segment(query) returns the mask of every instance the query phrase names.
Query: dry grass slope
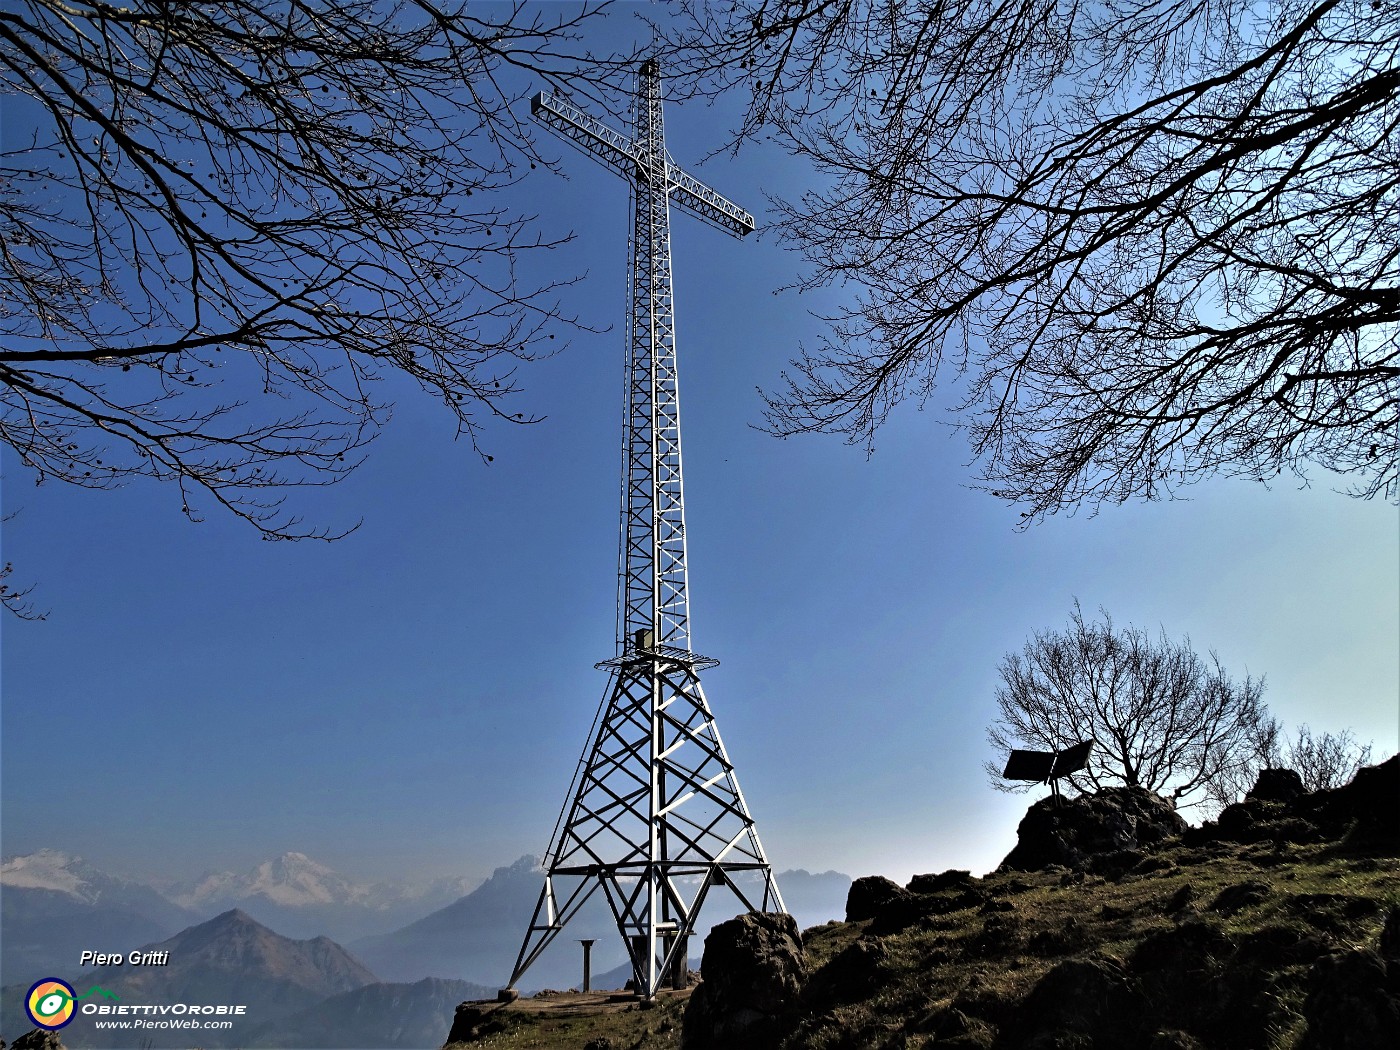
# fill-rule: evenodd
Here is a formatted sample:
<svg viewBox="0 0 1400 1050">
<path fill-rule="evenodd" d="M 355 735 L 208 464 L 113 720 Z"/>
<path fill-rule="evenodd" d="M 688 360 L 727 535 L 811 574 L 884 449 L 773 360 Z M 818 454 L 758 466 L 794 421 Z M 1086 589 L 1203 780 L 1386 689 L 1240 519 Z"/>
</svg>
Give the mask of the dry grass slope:
<svg viewBox="0 0 1400 1050">
<path fill-rule="evenodd" d="M 1290 808 L 1260 804 L 1239 827 L 1194 829 L 1151 850 L 1124 850 L 1078 870 L 1054 866 L 1032 872 L 1004 871 L 979 879 L 953 872 L 940 879 L 920 877 L 861 922 L 832 922 L 803 933 L 808 972 L 798 1011 L 783 1019 L 784 1037 L 751 1050 L 908 1050 L 927 1047 L 972 1050 L 1367 1050 L 1393 1046 L 1400 1019 L 1400 794 L 1390 784 L 1397 772 L 1393 758 L 1356 817 L 1325 832 L 1289 814 L 1336 811 L 1345 797 L 1306 797 Z M 605 1014 L 564 1017 L 520 1008 L 498 1011 L 469 1046 L 586 1050 L 640 1050 L 683 1046 L 683 1002 L 675 998 L 645 1009 L 636 1004 Z"/>
</svg>

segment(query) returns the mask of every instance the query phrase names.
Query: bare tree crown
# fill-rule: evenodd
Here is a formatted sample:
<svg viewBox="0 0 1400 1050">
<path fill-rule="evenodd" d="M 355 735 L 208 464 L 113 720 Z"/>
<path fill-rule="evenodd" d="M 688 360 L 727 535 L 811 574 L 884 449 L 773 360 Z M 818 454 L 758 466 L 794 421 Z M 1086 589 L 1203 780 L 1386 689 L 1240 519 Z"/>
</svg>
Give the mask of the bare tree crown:
<svg viewBox="0 0 1400 1050">
<path fill-rule="evenodd" d="M 1018 745 L 1053 751 L 1085 738 L 1095 741 L 1087 768 L 1066 778 L 1073 790 L 1084 792 L 1114 785 L 1143 787 L 1182 806 L 1215 801 L 1215 787 L 1225 780 L 1239 780 L 1258 767 L 1254 744 L 1259 726 L 1269 718 L 1262 700 L 1264 680 L 1247 676 L 1241 681 L 1231 678 L 1213 651 L 1203 659 L 1186 639 L 1175 643 L 1162 632 L 1156 639 L 1138 627 L 1118 628 L 1105 611 L 1100 621 L 1086 621 L 1077 601 L 1067 630 L 1037 632 L 1020 653 L 1007 654 L 999 669 L 1001 684 L 995 695 L 1000 716 L 988 731 L 989 741 L 1003 756 Z M 989 763 L 986 770 L 994 786 L 1003 787 L 999 765 Z"/>
<path fill-rule="evenodd" d="M 338 529 L 306 524 L 281 504 L 286 487 L 333 483 L 351 470 L 389 412 L 380 379 L 403 374 L 440 402 L 474 446 L 484 419 L 529 420 L 511 404 L 519 365 L 555 348 L 568 329 L 551 282 L 529 284 L 516 272 L 521 253 L 555 246 L 501 196 L 537 163 L 520 100 L 541 82 L 588 91 L 627 67 L 582 52 L 577 32 L 607 5 L 439 5 L 423 0 L 135 0 L 120 6 L 84 0 L 24 0 L 0 11 L 0 86 L 7 115 L 0 157 L 0 433 L 32 475 L 100 489 L 142 475 L 174 482 L 187 516 L 220 505 L 272 538 L 333 537 Z"/>
<path fill-rule="evenodd" d="M 823 183 L 795 201 L 777 201 L 779 236 L 804 252 L 812 267 L 801 288 L 848 282 L 858 293 L 768 399 L 769 423 L 778 434 L 831 429 L 867 445 L 896 403 L 926 400 L 949 369 L 964 376 L 956 417 L 981 463 L 983 488 L 1022 507 L 1026 521 L 1087 505 L 1169 495 L 1179 486 L 1215 472 L 1265 480 L 1315 464 L 1347 476 L 1356 495 L 1400 497 L 1400 22 L 1394 0 L 1203 0 L 1198 3 L 946 0 L 753 0 L 717 5 L 686 3 L 687 22 L 669 34 L 671 69 L 694 76 L 699 92 L 745 91 L 750 102 L 734 143 L 769 134 L 812 164 Z"/>
</svg>

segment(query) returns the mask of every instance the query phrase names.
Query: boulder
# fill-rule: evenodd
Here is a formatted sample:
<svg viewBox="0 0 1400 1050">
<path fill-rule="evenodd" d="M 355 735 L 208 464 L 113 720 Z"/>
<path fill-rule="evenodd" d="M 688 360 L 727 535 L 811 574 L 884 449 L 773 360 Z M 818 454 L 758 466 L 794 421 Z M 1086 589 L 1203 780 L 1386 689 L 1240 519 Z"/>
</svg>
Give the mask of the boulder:
<svg viewBox="0 0 1400 1050">
<path fill-rule="evenodd" d="M 873 918 L 877 913 L 892 903 L 901 903 L 910 899 L 910 892 L 884 876 L 866 876 L 854 880 L 848 892 L 845 921 L 850 922 L 862 921 Z"/>
<path fill-rule="evenodd" d="M 1299 1044 L 1300 1050 L 1380 1050 L 1394 1046 L 1395 1033 L 1400 1030 L 1400 1002 L 1387 992 L 1385 963 L 1375 952 L 1364 949 L 1352 949 L 1323 956 L 1314 963 L 1308 974 L 1306 999 L 1302 1010 L 1308 1026 Z"/>
<path fill-rule="evenodd" d="M 1062 962 L 1047 972 L 1018 1006 L 1013 1017 L 1002 1028 L 996 1045 L 1000 1048 L 1083 1046 L 1088 1047 L 1142 1045 L 1135 1037 L 1141 1020 L 1142 1006 L 1133 993 L 1130 979 L 1116 960 L 1106 957 L 1089 957 Z"/>
<path fill-rule="evenodd" d="M 1003 861 L 1000 870 L 1036 870 L 1058 864 L 1080 871 L 1086 870 L 1097 856 L 1154 846 L 1185 831 L 1188 825 L 1166 800 L 1141 788 L 1105 788 L 1096 793 L 1069 800 L 1047 797 L 1032 805 L 1018 827 L 1018 843 Z"/>
<path fill-rule="evenodd" d="M 1255 785 L 1246 794 L 1245 799 L 1269 802 L 1290 802 L 1305 793 L 1305 787 L 1299 774 L 1292 769 L 1276 768 L 1260 769 Z"/>
<path fill-rule="evenodd" d="M 803 990 L 804 1001 L 811 1007 L 825 1010 L 836 1004 L 842 1004 L 855 1001 L 871 993 L 885 978 L 884 968 L 889 956 L 889 950 L 881 937 L 866 934 L 838 953 L 810 977 Z"/>
<path fill-rule="evenodd" d="M 752 912 L 715 926 L 706 938 L 701 967 L 702 982 L 691 995 L 684 1014 L 683 1045 L 687 1050 L 740 1050 L 775 1046 L 799 1003 L 799 993 L 807 975 L 807 966 L 796 921 L 790 915 Z"/>
<path fill-rule="evenodd" d="M 467 1001 L 458 1005 L 455 1011 L 453 1022 L 446 1040 L 447 1044 L 472 1041 L 486 1034 L 503 1030 L 504 1026 L 499 1018 L 493 1016 L 501 1010 L 504 1002 Z"/>
<path fill-rule="evenodd" d="M 939 873 L 933 874 L 915 874 L 906 888 L 913 893 L 928 894 L 951 890 L 964 890 L 971 889 L 976 881 L 969 870 L 951 869 Z"/>
<path fill-rule="evenodd" d="M 994 1044 L 994 1032 L 986 1023 L 965 1013 L 952 1005 L 939 1005 L 927 1013 L 912 1026 L 913 1031 L 933 1035 L 935 1045 L 941 1049 L 986 1050 Z"/>
<path fill-rule="evenodd" d="M 1268 898 L 1272 888 L 1266 883 L 1250 880 L 1228 886 L 1219 892 L 1210 906 L 1211 909 L 1225 916 L 1231 916 L 1247 908 L 1258 905 Z"/>
</svg>

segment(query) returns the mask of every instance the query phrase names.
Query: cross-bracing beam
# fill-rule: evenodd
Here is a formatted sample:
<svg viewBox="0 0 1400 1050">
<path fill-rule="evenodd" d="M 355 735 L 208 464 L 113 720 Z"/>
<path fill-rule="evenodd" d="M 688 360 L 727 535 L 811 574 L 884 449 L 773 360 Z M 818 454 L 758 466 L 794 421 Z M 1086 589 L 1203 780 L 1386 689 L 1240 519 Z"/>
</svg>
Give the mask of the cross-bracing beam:
<svg viewBox="0 0 1400 1050">
<path fill-rule="evenodd" d="M 691 652 L 669 228 L 671 203 L 737 237 L 753 231 L 753 216 L 678 167 L 665 149 L 659 69 L 649 60 L 639 70 L 632 136 L 624 135 L 558 96 L 540 92 L 531 103 L 535 118 L 630 182 L 633 207 L 619 573 L 617 655 L 599 666 L 610 669 L 610 684 L 545 858 L 545 884 L 511 976 L 513 986 L 596 890 L 601 886 L 631 959 L 637 989 L 647 998 L 683 973 L 700 908 L 713 886 L 728 885 L 749 908 L 784 911 L 781 897 L 697 674 L 717 662 Z"/>
</svg>

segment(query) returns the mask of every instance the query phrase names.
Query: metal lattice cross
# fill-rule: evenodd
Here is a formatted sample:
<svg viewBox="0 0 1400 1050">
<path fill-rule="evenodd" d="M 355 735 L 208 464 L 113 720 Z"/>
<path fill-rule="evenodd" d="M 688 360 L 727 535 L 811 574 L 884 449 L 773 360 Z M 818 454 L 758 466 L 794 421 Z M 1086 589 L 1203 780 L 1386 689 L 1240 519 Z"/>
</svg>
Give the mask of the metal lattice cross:
<svg viewBox="0 0 1400 1050">
<path fill-rule="evenodd" d="M 511 977 L 512 987 L 596 890 L 603 889 L 630 956 L 637 988 L 649 999 L 668 977 L 678 984 L 685 972 L 688 941 L 711 886 L 727 885 L 753 911 L 785 908 L 697 674 L 718 662 L 690 651 L 679 408 L 673 314 L 669 214 L 672 202 L 737 237 L 753 232 L 753 217 L 676 166 L 665 149 L 659 68 L 649 59 L 639 70 L 633 138 L 627 138 L 558 97 L 541 92 L 531 104 L 537 119 L 630 181 L 633 201 L 617 648 L 615 657 L 596 666 L 610 671 L 610 683 L 546 856 L 546 880 Z"/>
</svg>

